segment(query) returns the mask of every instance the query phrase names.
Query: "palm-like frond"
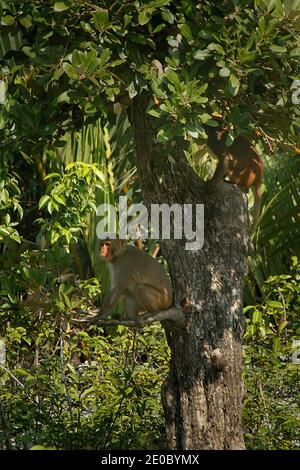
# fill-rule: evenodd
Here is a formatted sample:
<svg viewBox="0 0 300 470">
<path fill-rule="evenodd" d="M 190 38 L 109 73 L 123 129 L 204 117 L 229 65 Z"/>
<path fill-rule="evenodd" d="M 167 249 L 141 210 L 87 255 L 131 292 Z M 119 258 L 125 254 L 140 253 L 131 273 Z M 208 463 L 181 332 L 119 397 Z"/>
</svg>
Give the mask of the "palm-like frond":
<svg viewBox="0 0 300 470">
<path fill-rule="evenodd" d="M 118 200 L 118 195 L 124 186 L 136 171 L 132 158 L 133 151 L 130 126 L 125 112 L 117 116 L 114 123 L 104 123 L 100 119 L 94 124 L 85 125 L 79 132 L 65 135 L 66 145 L 62 148 L 57 149 L 55 158 L 56 164 L 60 163 L 65 164 L 82 161 L 86 163 L 97 163 L 104 177 L 104 191 L 98 190 L 96 197 L 96 206 L 104 204 L 110 204 L 116 207 Z M 103 266 L 99 261 L 99 241 L 96 234 L 96 228 L 98 221 L 97 215 L 93 213 L 90 216 L 88 232 L 84 234 L 85 245 L 81 244 L 77 247 L 81 252 L 84 245 L 89 252 L 82 257 L 85 259 L 89 256 L 95 273 L 101 276 Z"/>
<path fill-rule="evenodd" d="M 281 153 L 276 153 L 272 157 L 264 158 L 264 185 L 265 189 L 262 200 L 262 209 L 259 227 L 253 239 L 254 250 L 249 259 L 249 265 L 251 273 L 259 287 L 268 276 L 285 272 L 290 263 L 290 256 L 300 253 L 300 156 L 291 156 Z"/>
</svg>

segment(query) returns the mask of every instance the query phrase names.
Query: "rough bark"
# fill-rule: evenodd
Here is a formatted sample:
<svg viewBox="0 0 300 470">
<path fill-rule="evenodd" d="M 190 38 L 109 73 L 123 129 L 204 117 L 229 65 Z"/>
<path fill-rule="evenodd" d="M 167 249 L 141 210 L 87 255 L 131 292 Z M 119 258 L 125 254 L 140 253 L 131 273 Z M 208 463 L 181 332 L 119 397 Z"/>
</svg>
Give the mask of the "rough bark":
<svg viewBox="0 0 300 470">
<path fill-rule="evenodd" d="M 244 449 L 244 444 L 241 417 L 243 392 L 242 373 L 242 346 L 241 341 L 243 329 L 242 299 L 245 270 L 245 259 L 248 241 L 247 232 L 247 213 L 246 198 L 236 186 L 220 182 L 216 191 L 207 191 L 207 185 L 191 169 L 178 147 L 176 159 L 169 158 L 162 175 L 158 176 L 156 165 L 162 150 L 155 140 L 155 134 L 151 126 L 151 120 L 146 114 L 147 99 L 143 96 L 135 99 L 131 109 L 131 118 L 134 134 L 136 162 L 145 203 L 203 203 L 205 207 L 205 240 L 203 248 L 197 251 L 185 251 L 185 240 L 160 241 L 163 253 L 167 261 L 174 290 L 174 305 L 184 305 L 183 311 L 186 316 L 186 326 L 174 328 L 168 321 L 164 325 L 171 352 L 170 374 L 162 389 L 162 400 L 165 414 L 167 445 L 171 449 Z"/>
</svg>

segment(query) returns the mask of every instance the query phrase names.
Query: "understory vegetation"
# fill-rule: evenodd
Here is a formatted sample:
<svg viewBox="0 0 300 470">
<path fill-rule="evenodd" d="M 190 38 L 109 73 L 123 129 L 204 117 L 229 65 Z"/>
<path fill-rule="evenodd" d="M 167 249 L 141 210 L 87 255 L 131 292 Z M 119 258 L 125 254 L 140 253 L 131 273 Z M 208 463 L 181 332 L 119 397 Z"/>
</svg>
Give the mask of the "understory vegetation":
<svg viewBox="0 0 300 470">
<path fill-rule="evenodd" d="M 1 370 L 0 407 L 1 429 L 0 440 L 2 448 L 28 449 L 33 448 L 78 449 L 160 449 L 164 447 L 164 422 L 160 396 L 160 389 L 168 370 L 169 352 L 162 328 L 157 323 L 142 329 L 131 329 L 120 326 L 103 329 L 96 326 L 86 328 L 73 326 L 70 310 L 79 297 L 81 304 L 93 300 L 99 284 L 93 279 L 79 284 L 73 289 L 57 277 L 53 278 L 51 264 L 56 262 L 57 273 L 67 266 L 68 256 L 60 257 L 53 252 L 41 255 L 35 254 L 33 264 L 42 263 L 39 267 L 39 279 L 33 267 L 24 271 L 28 256 L 23 255 L 12 276 L 3 269 L 1 276 Z M 296 449 L 300 447 L 299 384 L 300 345 L 298 340 L 300 331 L 299 315 L 300 307 L 300 264 L 294 257 L 290 274 L 270 277 L 264 286 L 265 298 L 262 303 L 245 308 L 246 324 L 244 358 L 244 378 L 245 384 L 244 421 L 247 449 Z M 41 284 L 47 286 L 47 296 L 34 294 L 42 289 Z M 28 292 L 28 281 L 33 288 L 34 274 L 36 274 L 33 293 Z M 8 258 L 3 266 L 11 269 Z"/>
</svg>

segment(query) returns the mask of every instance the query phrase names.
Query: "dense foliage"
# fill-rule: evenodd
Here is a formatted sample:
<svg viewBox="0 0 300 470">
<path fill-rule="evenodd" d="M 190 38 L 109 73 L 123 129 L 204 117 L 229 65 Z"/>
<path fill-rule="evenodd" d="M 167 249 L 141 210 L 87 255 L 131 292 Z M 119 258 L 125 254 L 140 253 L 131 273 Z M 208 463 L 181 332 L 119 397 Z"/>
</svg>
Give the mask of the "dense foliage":
<svg viewBox="0 0 300 470">
<path fill-rule="evenodd" d="M 204 125 L 216 111 L 230 124 L 228 144 L 241 130 L 256 139 L 265 161 L 264 208 L 249 265 L 253 274 L 247 284 L 247 302 L 254 306 L 246 308 L 245 363 L 246 390 L 244 420 L 248 448 L 278 449 L 299 448 L 298 355 L 300 295 L 299 265 L 295 258 L 290 274 L 284 274 L 292 254 L 299 254 L 300 228 L 299 219 L 300 169 L 299 165 L 300 125 L 299 90 L 300 6 L 298 0 L 226 0 L 222 1 L 162 0 L 112 1 L 0 0 L 0 405 L 0 448 L 31 448 L 35 445 L 59 448 L 162 448 L 164 443 L 160 388 L 167 371 L 169 354 L 162 331 L 157 325 L 140 331 L 78 327 L 71 321 L 75 311 L 99 304 L 99 296 L 107 289 L 107 273 L 98 262 L 95 208 L 101 202 L 114 202 L 119 194 L 127 194 L 130 202 L 142 200 L 132 161 L 132 136 L 126 114 L 119 109 L 140 93 L 147 92 L 150 98 L 148 112 L 163 152 L 157 155 L 157 169 L 159 173 L 166 148 L 171 152 L 173 140 L 183 148 L 194 166 L 205 179 L 207 175 L 202 160 L 197 168 L 196 148 L 205 141 Z M 254 302 L 257 292 L 262 303 Z"/>
<path fill-rule="evenodd" d="M 290 274 L 270 277 L 266 282 L 263 289 L 265 296 L 263 303 L 252 306 L 245 307 L 246 322 L 244 370 L 244 376 L 246 387 L 246 395 L 244 403 L 244 422 L 246 429 L 246 441 L 249 448 L 260 449 L 300 449 L 300 398 L 299 394 L 300 372 L 300 315 L 300 265 L 297 259 L 293 258 Z"/>
<path fill-rule="evenodd" d="M 78 328 L 68 322 L 65 315 L 70 298 L 77 296 L 93 299 L 98 287 L 96 279 L 79 284 L 73 292 L 54 282 L 50 271 L 46 277 L 49 295 L 48 304 L 37 297 L 37 288 L 21 302 L 25 284 L 23 260 L 14 270 L 14 295 L 11 282 L 3 283 L 4 276 L 2 271 L 2 297 L 7 301 L 1 305 L 1 319 L 11 318 L 7 323 L 1 322 L 1 337 L 5 340 L 6 357 L 1 343 L 1 386 L 0 390 L 1 448 L 28 448 L 38 446 L 73 449 L 100 448 L 147 449 L 164 447 L 163 415 L 160 400 L 160 387 L 167 373 L 169 354 L 165 339 L 160 327 L 153 325 L 140 331 L 110 327 L 109 332 L 93 326 L 88 329 Z M 266 300 L 260 305 L 245 308 L 247 327 L 245 337 L 245 386 L 244 417 L 246 442 L 249 449 L 300 449 L 299 395 L 298 390 L 300 376 L 299 365 L 300 357 L 299 332 L 300 265 L 295 258 L 290 274 L 270 278 L 265 285 Z M 49 253 L 39 262 L 51 264 L 60 259 L 57 269 L 66 268 L 68 257 L 63 258 L 57 253 Z M 55 302 L 51 305 L 51 299 L 56 292 Z"/>
<path fill-rule="evenodd" d="M 38 2 L 1 0 L 2 70 L 2 96 L 7 88 L 6 100 L 2 97 L 4 108 L 1 117 L 1 132 L 6 144 L 12 148 L 32 153 L 50 143 L 61 145 L 60 140 L 68 129 L 81 129 L 84 122 L 95 122 L 101 114 L 109 111 L 109 104 L 123 97 L 130 99 L 142 90 L 151 90 L 154 99 L 149 113 L 157 119 L 158 140 L 165 142 L 177 136 L 198 138 L 203 132 L 202 124 L 210 119 L 209 111 L 218 110 L 237 128 L 228 134 L 228 142 L 234 138 L 236 130 L 263 125 L 264 132 L 294 144 L 299 124 L 297 109 L 297 86 L 294 81 L 299 73 L 299 23 L 300 9 L 297 1 L 264 0 L 244 1 L 197 2 L 190 0 L 144 0 L 132 2 L 79 2 L 50 0 Z"/>
</svg>

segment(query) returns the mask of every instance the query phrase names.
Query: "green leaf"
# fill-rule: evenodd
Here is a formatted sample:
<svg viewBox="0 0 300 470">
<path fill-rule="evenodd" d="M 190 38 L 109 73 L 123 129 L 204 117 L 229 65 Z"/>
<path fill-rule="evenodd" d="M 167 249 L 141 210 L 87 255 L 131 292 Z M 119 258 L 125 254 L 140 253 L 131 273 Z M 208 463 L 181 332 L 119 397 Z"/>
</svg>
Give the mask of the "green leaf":
<svg viewBox="0 0 300 470">
<path fill-rule="evenodd" d="M 254 323 L 259 323 L 261 320 L 261 312 L 259 310 L 255 310 L 253 314 L 253 318 L 252 319 Z"/>
<path fill-rule="evenodd" d="M 300 55 L 300 47 L 297 47 L 293 49 L 290 52 L 290 57 L 299 57 Z"/>
<path fill-rule="evenodd" d="M 69 93 L 70 92 L 66 91 L 57 96 L 56 101 L 56 103 L 70 103 L 70 98 Z"/>
<path fill-rule="evenodd" d="M 282 303 L 278 301 L 274 301 L 271 300 L 267 301 L 266 300 L 266 305 L 273 308 L 278 308 L 283 309 L 284 307 Z"/>
<path fill-rule="evenodd" d="M 229 80 L 229 91 L 232 96 L 236 96 L 238 94 L 240 83 L 238 78 L 233 74 L 231 74 Z"/>
<path fill-rule="evenodd" d="M 10 237 L 13 240 L 18 243 L 21 243 L 21 239 L 19 233 L 15 230 L 14 230 Z"/>
<path fill-rule="evenodd" d="M 278 329 L 280 333 L 285 329 L 288 324 L 288 321 L 284 321 L 282 322 L 281 322 Z"/>
<path fill-rule="evenodd" d="M 223 67 L 219 72 L 219 75 L 222 77 L 229 77 L 231 72 L 230 71 L 227 67 Z"/>
<path fill-rule="evenodd" d="M 259 325 L 258 329 L 260 333 L 263 338 L 266 336 L 266 331 L 264 327 L 260 326 Z"/>
<path fill-rule="evenodd" d="M 283 15 L 283 2 L 280 0 L 264 0 L 262 1 L 266 4 L 268 11 L 270 11 L 273 17 L 281 18 Z"/>
<path fill-rule="evenodd" d="M 10 15 L 6 15 L 1 18 L 1 24 L 6 26 L 13 25 L 15 21 L 15 18 L 14 17 Z"/>
<path fill-rule="evenodd" d="M 168 81 L 174 85 L 176 89 L 180 88 L 180 81 L 178 76 L 174 70 L 169 67 L 166 67 L 165 69 L 165 73 L 168 80 Z"/>
<path fill-rule="evenodd" d="M 5 228 L 0 226 L 0 235 L 3 234 L 5 236 L 9 236 L 10 234 L 10 230 L 9 230 Z"/>
<path fill-rule="evenodd" d="M 148 114 L 156 118 L 160 117 L 161 113 L 158 111 L 154 109 L 150 109 L 148 112 Z"/>
<path fill-rule="evenodd" d="M 280 46 L 275 44 L 270 46 L 271 51 L 275 53 L 283 53 L 287 52 L 287 48 L 283 46 Z"/>
<path fill-rule="evenodd" d="M 135 97 L 137 95 L 138 91 L 136 87 L 134 82 L 131 82 L 128 86 L 127 88 L 128 94 L 131 99 Z"/>
<path fill-rule="evenodd" d="M 143 11 L 139 12 L 138 18 L 138 22 L 140 25 L 144 25 L 148 23 L 152 16 L 149 10 L 141 10 Z"/>
<path fill-rule="evenodd" d="M 108 61 L 111 55 L 111 50 L 107 48 L 105 48 L 101 53 L 100 58 L 99 67 L 103 67 Z"/>
<path fill-rule="evenodd" d="M 221 55 L 224 55 L 225 53 L 224 49 L 223 48 L 220 44 L 216 43 L 210 43 L 207 47 L 208 50 L 214 50 Z"/>
<path fill-rule="evenodd" d="M 63 293 L 63 298 L 65 302 L 65 304 L 68 305 L 66 306 L 70 308 L 71 307 L 71 303 L 69 297 L 66 293 Z"/>
<path fill-rule="evenodd" d="M 54 11 L 57 12 L 62 12 L 70 8 L 70 7 L 63 2 L 61 1 L 57 2 L 55 2 L 54 7 Z"/>
<path fill-rule="evenodd" d="M 246 48 L 239 48 L 238 51 L 238 58 L 239 62 L 248 62 L 253 61 L 256 59 L 257 51 L 253 50 L 250 51 Z"/>
<path fill-rule="evenodd" d="M 164 92 L 158 85 L 156 81 L 154 79 L 151 83 L 151 89 L 154 95 L 159 98 L 163 98 L 165 93 Z"/>
<path fill-rule="evenodd" d="M 101 28 L 107 26 L 109 23 L 109 11 L 106 9 L 99 9 L 93 16 L 96 26 Z"/>
<path fill-rule="evenodd" d="M 72 65 L 75 66 L 83 66 L 85 63 L 84 57 L 84 53 L 81 51 L 74 49 L 72 55 Z"/>
<path fill-rule="evenodd" d="M 199 50 L 194 53 L 193 56 L 195 60 L 203 61 L 207 59 L 211 54 L 211 51 L 205 49 L 203 50 Z"/>
<path fill-rule="evenodd" d="M 263 16 L 259 19 L 258 24 L 259 30 L 262 32 L 264 32 L 266 28 L 266 24 L 265 17 Z"/>
<path fill-rule="evenodd" d="M 66 206 L 66 204 L 65 200 L 63 196 L 59 196 L 58 194 L 53 194 L 53 199 L 57 201 L 56 202 L 60 203 L 62 205 Z"/>
<path fill-rule="evenodd" d="M 68 62 L 64 62 L 62 66 L 64 71 L 69 78 L 74 79 L 78 79 L 78 73 L 77 73 L 75 68 L 69 63 Z"/>
<path fill-rule="evenodd" d="M 165 133 L 164 129 L 160 129 L 158 133 L 157 134 L 157 142 L 163 144 L 168 142 L 169 140 L 169 138 Z"/>
<path fill-rule="evenodd" d="M 97 57 L 97 53 L 96 50 L 91 50 L 87 55 L 85 61 L 86 70 L 87 74 L 92 74 L 98 67 L 100 63 L 100 61 Z"/>
<path fill-rule="evenodd" d="M 144 35 L 134 32 L 129 32 L 127 36 L 130 40 L 138 44 L 146 44 L 146 39 Z"/>
<path fill-rule="evenodd" d="M 124 26 L 126 27 L 131 23 L 132 19 L 132 15 L 125 14 L 124 17 Z"/>
<path fill-rule="evenodd" d="M 35 445 L 33 446 L 32 446 L 30 450 L 58 450 L 54 447 L 46 447 L 42 445 Z"/>
<path fill-rule="evenodd" d="M 32 17 L 29 15 L 27 15 L 23 17 L 19 20 L 22 25 L 27 29 L 32 26 Z"/>
<path fill-rule="evenodd" d="M 199 115 L 201 122 L 205 123 L 209 121 L 211 118 L 211 116 L 210 115 L 206 113 L 203 113 Z"/>
<path fill-rule="evenodd" d="M 230 147 L 233 143 L 235 139 L 233 131 L 228 131 L 226 136 L 225 143 L 226 147 Z"/>
<path fill-rule="evenodd" d="M 23 46 L 22 48 L 22 52 L 30 58 L 32 59 L 36 57 L 36 54 L 33 48 L 28 46 Z"/>
<path fill-rule="evenodd" d="M 185 23 L 181 24 L 179 24 L 178 27 L 183 37 L 189 42 L 191 42 L 193 39 L 193 35 L 191 30 L 189 26 Z"/>
<path fill-rule="evenodd" d="M 52 178 L 59 178 L 62 176 L 58 173 L 52 172 L 54 173 L 50 173 L 46 175 L 43 179 L 45 181 Z"/>
<path fill-rule="evenodd" d="M 162 18 L 170 24 L 173 24 L 174 22 L 174 16 L 171 12 L 171 11 L 166 9 L 162 11 Z"/>
<path fill-rule="evenodd" d="M 256 332 L 256 326 L 253 324 L 251 324 L 249 328 L 249 332 L 250 336 L 254 336 Z"/>
<path fill-rule="evenodd" d="M 193 138 L 197 139 L 199 136 L 199 132 L 196 126 L 192 125 L 194 124 L 187 123 L 186 128 L 188 135 L 189 135 Z"/>
<path fill-rule="evenodd" d="M 273 346 L 272 348 L 274 353 L 277 353 L 279 349 L 280 344 L 279 339 L 278 337 L 274 337 L 273 340 Z"/>
<path fill-rule="evenodd" d="M 48 202 L 52 199 L 50 199 L 49 195 L 43 195 L 40 200 L 39 203 L 39 209 L 41 209 L 48 204 Z"/>
</svg>

